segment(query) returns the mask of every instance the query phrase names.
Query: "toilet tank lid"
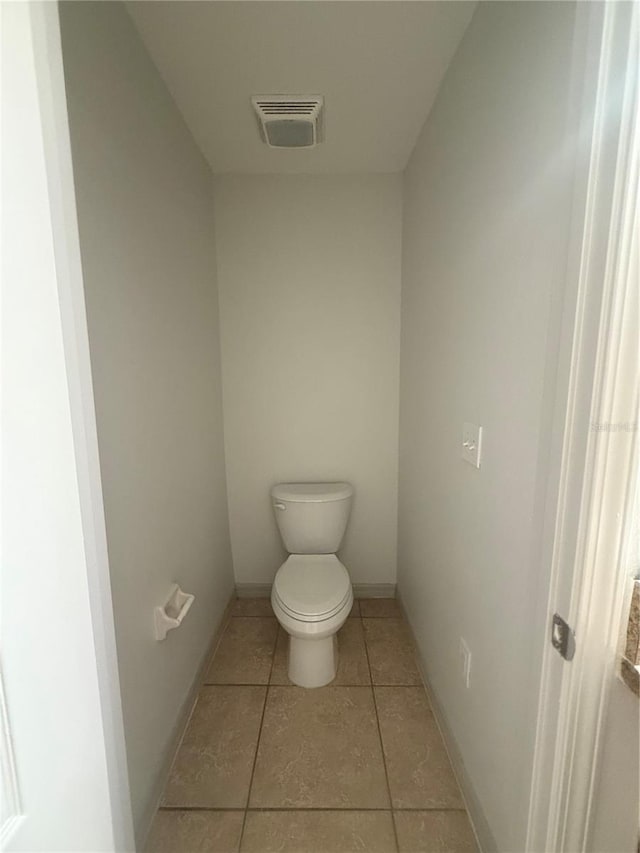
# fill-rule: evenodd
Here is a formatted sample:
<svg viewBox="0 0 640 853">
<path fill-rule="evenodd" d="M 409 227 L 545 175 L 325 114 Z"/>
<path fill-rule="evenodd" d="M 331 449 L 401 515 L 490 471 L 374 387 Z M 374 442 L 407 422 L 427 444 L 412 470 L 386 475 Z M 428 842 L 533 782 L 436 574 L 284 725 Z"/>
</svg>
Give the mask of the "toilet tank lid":
<svg viewBox="0 0 640 853">
<path fill-rule="evenodd" d="M 274 486 L 271 491 L 272 498 L 280 501 L 303 502 L 325 502 L 341 500 L 351 497 L 353 493 L 353 488 L 348 482 L 333 482 L 331 483 L 285 483 Z"/>
</svg>

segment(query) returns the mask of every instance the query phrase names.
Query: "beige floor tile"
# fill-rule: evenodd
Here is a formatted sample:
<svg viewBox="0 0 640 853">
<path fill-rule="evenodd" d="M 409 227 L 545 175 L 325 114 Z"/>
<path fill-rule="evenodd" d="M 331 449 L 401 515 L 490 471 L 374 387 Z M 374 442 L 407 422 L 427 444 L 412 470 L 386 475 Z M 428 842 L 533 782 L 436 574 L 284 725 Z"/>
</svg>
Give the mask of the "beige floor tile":
<svg viewBox="0 0 640 853">
<path fill-rule="evenodd" d="M 397 599 L 381 599 L 362 599 L 360 602 L 360 613 L 363 618 L 379 618 L 383 617 L 388 618 L 404 618 Z"/>
<path fill-rule="evenodd" d="M 361 620 L 357 619 L 348 619 L 338 633 L 338 669 L 332 685 L 365 685 L 371 683 Z M 286 685 L 291 684 L 287 674 L 288 660 L 288 645 L 289 639 L 287 633 L 281 628 L 279 633 L 271 678 L 271 684 Z"/>
<path fill-rule="evenodd" d="M 256 812 L 248 811 L 241 849 L 243 853 L 354 853 L 359 850 L 368 853 L 395 853 L 396 847 L 391 812 L 385 811 L 364 812 L 360 811 L 298 811 Z"/>
<path fill-rule="evenodd" d="M 205 684 L 268 684 L 278 628 L 277 619 L 261 617 L 231 617 L 205 677 Z"/>
<path fill-rule="evenodd" d="M 365 619 L 363 623 L 373 683 L 381 685 L 421 685 L 421 679 L 416 663 L 413 645 L 410 632 L 404 620 L 391 618 L 383 619 Z"/>
<path fill-rule="evenodd" d="M 464 806 L 448 757 L 423 687 L 374 687 L 393 808 L 463 808 Z"/>
<path fill-rule="evenodd" d="M 361 615 L 360 610 L 360 603 L 358 599 L 354 599 L 353 603 L 352 608 L 349 614 L 349 618 L 357 618 Z"/>
<path fill-rule="evenodd" d="M 430 811 L 394 812 L 400 853 L 474 853 L 478 850 L 471 825 L 465 811 Z"/>
<path fill-rule="evenodd" d="M 145 853 L 237 853 L 241 836 L 244 816 L 244 811 L 206 811 L 160 810 L 154 819 Z"/>
<path fill-rule="evenodd" d="M 235 686 L 203 687 L 177 755 L 164 793 L 163 806 L 195 806 L 215 808 L 244 808 L 246 804 L 266 691 L 264 687 Z"/>
<path fill-rule="evenodd" d="M 273 617 L 274 615 L 270 600 L 270 598 L 247 598 L 245 599 L 236 599 L 232 608 L 232 616 L 245 617 Z"/>
<path fill-rule="evenodd" d="M 365 687 L 327 687 L 310 690 L 294 687 L 269 687 L 250 798 L 250 808 L 389 808 L 389 801 L 371 688 Z"/>
</svg>

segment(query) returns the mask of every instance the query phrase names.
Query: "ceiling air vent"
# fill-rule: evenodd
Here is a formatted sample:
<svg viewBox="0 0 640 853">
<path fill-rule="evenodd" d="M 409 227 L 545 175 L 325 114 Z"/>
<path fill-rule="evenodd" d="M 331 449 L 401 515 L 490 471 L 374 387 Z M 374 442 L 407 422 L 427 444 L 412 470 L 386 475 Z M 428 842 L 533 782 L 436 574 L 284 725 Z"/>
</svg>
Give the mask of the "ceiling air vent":
<svg viewBox="0 0 640 853">
<path fill-rule="evenodd" d="M 252 97 L 251 101 L 258 118 L 262 137 L 268 146 L 274 148 L 290 148 L 313 147 L 321 141 L 322 125 L 323 97 L 315 95 L 261 95 Z"/>
</svg>

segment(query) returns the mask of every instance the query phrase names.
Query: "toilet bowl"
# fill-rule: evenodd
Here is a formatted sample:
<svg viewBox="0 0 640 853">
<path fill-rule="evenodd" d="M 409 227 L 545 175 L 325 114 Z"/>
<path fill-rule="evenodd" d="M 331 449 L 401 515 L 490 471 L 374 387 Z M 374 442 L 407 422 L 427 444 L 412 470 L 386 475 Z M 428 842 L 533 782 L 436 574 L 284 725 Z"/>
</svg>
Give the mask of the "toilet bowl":
<svg viewBox="0 0 640 853">
<path fill-rule="evenodd" d="M 311 687 L 323 686 L 334 679 L 337 668 L 337 650 L 336 635 L 348 616 L 353 603 L 353 593 L 347 570 L 335 555 L 291 555 L 277 572 L 272 591 L 272 606 L 277 619 L 289 636 L 289 679 L 298 686 Z"/>
<path fill-rule="evenodd" d="M 335 678 L 338 656 L 336 634 L 347 618 L 353 603 L 353 593 L 348 571 L 336 555 L 346 529 L 353 492 L 348 483 L 313 483 L 309 484 L 281 484 L 271 489 L 272 501 L 282 539 L 290 555 L 277 571 L 272 588 L 271 601 L 276 618 L 289 636 L 289 654 L 288 675 L 293 683 L 303 687 L 312 688 L 328 684 Z"/>
</svg>

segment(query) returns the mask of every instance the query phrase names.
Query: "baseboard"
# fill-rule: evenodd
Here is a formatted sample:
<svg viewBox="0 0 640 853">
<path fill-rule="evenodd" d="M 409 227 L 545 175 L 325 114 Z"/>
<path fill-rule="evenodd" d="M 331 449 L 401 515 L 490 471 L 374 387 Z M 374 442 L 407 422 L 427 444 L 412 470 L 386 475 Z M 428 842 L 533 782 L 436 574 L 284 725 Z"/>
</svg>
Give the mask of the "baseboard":
<svg viewBox="0 0 640 853">
<path fill-rule="evenodd" d="M 398 589 L 397 599 L 406 621 L 410 627 L 413 637 L 417 660 L 424 687 L 430 701 L 434 716 L 445 745 L 454 773 L 463 797 L 476 839 L 481 853 L 493 853 L 498 849 L 495 839 L 465 767 L 459 747 L 448 723 L 446 714 L 442 705 L 430 685 L 426 663 L 415 640 L 415 635 L 400 593 Z"/>
<path fill-rule="evenodd" d="M 395 598 L 396 594 L 396 585 L 391 583 L 381 583 L 375 584 L 361 583 L 353 583 L 354 596 L 357 598 Z M 238 598 L 269 598 L 271 594 L 271 584 L 253 583 L 238 583 L 236 586 L 236 594 Z"/>
<path fill-rule="evenodd" d="M 270 598 L 272 585 L 269 583 L 265 584 L 261 583 L 237 583 L 235 588 L 237 598 Z"/>
<path fill-rule="evenodd" d="M 164 761 L 156 781 L 148 810 L 140 824 L 136 829 L 136 850 L 145 850 L 148 836 L 170 774 L 172 765 L 183 736 L 194 709 L 195 705 L 206 670 L 230 618 L 236 596 L 234 592 L 229 599 L 207 651 L 202 660 L 187 696 L 183 703 L 171 736 L 170 745 L 166 752 Z"/>
<path fill-rule="evenodd" d="M 396 598 L 396 584 L 392 583 L 377 583 L 373 584 L 367 583 L 353 583 L 353 589 L 355 598 Z"/>
</svg>

